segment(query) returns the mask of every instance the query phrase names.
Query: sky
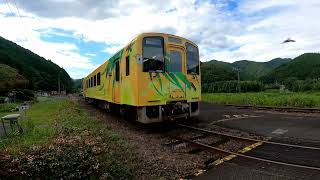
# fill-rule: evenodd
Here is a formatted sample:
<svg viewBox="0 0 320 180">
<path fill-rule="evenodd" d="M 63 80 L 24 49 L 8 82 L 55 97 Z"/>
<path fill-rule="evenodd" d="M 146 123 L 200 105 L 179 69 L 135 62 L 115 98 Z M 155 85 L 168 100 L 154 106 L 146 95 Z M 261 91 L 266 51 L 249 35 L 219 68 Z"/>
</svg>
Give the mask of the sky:
<svg viewBox="0 0 320 180">
<path fill-rule="evenodd" d="M 314 0 L 186 0 L 147 0 L 143 1 L 121 0 L 38 0 L 0 0 L 0 36 L 12 41 L 54 62 L 67 71 L 73 79 L 78 79 L 84 77 L 90 72 L 101 64 L 134 38 L 138 34 L 144 32 L 160 32 L 172 34 L 187 38 L 198 44 L 199 48 L 201 61 L 208 61 L 214 59 L 229 62 L 240 60 L 267 61 L 277 57 L 292 58 L 307 52 L 320 52 L 320 23 L 318 23 L 320 16 L 320 0 Z M 281 43 L 288 38 L 295 39 L 295 43 Z"/>
</svg>

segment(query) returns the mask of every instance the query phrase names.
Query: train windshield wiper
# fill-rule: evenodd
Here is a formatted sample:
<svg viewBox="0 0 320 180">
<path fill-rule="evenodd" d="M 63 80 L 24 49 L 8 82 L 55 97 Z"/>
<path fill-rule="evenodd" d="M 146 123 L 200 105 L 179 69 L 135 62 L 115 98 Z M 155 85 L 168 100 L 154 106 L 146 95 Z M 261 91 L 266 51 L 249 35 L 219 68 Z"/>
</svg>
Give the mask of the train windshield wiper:
<svg viewBox="0 0 320 180">
<path fill-rule="evenodd" d="M 154 58 L 144 58 L 144 62 L 147 62 L 151 60 L 153 61 L 157 61 L 163 63 L 163 60 L 161 60 Z"/>
<path fill-rule="evenodd" d="M 147 72 L 163 72 L 163 67 L 164 61 L 159 59 L 151 58 L 144 58 L 143 61 L 144 65 L 145 63 L 144 69 L 145 67 L 144 71 Z"/>
</svg>

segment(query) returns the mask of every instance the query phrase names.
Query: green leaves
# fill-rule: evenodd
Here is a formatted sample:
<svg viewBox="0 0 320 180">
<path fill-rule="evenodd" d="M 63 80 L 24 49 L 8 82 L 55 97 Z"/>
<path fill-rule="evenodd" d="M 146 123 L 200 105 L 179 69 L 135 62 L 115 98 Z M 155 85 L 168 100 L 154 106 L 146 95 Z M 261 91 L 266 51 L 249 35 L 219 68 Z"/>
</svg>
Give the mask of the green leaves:
<svg viewBox="0 0 320 180">
<path fill-rule="evenodd" d="M 87 178 L 93 176 L 98 176 L 100 173 L 100 164 L 98 160 L 94 155 L 93 148 L 96 146 L 88 145 L 82 140 L 76 139 L 76 137 L 71 137 L 67 138 L 61 138 L 56 140 L 56 142 L 48 146 L 43 146 L 38 148 L 34 150 L 30 150 L 20 156 L 18 160 L 20 163 L 20 168 L 24 171 L 26 176 L 35 177 L 48 177 L 69 179 L 80 178 Z"/>
</svg>

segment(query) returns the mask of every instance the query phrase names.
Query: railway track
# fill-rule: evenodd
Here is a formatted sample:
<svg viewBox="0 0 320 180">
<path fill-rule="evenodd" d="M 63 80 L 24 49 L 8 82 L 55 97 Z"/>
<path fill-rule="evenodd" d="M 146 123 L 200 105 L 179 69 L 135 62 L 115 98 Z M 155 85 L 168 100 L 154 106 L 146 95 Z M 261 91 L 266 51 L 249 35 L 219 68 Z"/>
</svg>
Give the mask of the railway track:
<svg viewBox="0 0 320 180">
<path fill-rule="evenodd" d="M 261 106 L 243 105 L 236 105 L 230 104 L 226 106 L 228 106 L 237 107 L 235 108 L 242 109 L 248 109 L 265 110 L 277 111 L 284 112 L 289 112 L 306 113 L 320 113 L 320 108 L 308 108 L 290 107 L 285 107 L 267 106 Z"/>
<path fill-rule="evenodd" d="M 193 147 L 195 147 L 201 149 L 205 151 L 214 152 L 219 152 L 227 154 L 231 154 L 237 156 L 253 160 L 262 161 L 268 163 L 298 168 L 320 171 L 320 167 L 311 166 L 307 165 L 293 163 L 276 160 L 268 159 L 263 157 L 259 157 L 250 155 L 246 155 L 246 154 L 223 149 L 213 146 L 212 145 L 199 142 L 197 142 L 196 138 L 185 138 L 178 136 L 174 137 L 180 141 L 188 144 Z M 219 132 L 218 131 L 214 131 L 203 129 L 196 127 L 180 124 L 179 125 L 180 127 L 185 128 L 192 131 L 196 131 L 204 133 L 211 135 L 216 135 L 234 139 L 246 141 L 259 142 L 261 143 L 273 145 L 293 148 L 297 148 L 310 150 L 319 151 L 320 153 L 320 148 L 318 147 L 305 146 L 299 145 L 282 143 L 270 141 L 261 140 L 250 138 L 238 136 L 233 135 Z"/>
</svg>

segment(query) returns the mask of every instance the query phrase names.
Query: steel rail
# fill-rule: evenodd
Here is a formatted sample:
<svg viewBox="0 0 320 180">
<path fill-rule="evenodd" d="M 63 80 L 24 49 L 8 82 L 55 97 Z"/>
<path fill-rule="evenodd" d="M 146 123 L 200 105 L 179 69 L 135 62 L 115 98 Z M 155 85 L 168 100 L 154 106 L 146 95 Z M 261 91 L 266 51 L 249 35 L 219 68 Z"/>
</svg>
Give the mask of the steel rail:
<svg viewBox="0 0 320 180">
<path fill-rule="evenodd" d="M 293 167 L 302 168 L 307 169 L 320 171 L 320 167 L 309 166 L 298 164 L 294 164 L 280 161 L 276 161 L 268 159 L 262 158 L 257 157 L 243 154 L 230 151 L 222 149 L 216 147 L 210 146 L 206 144 L 201 143 L 190 140 L 184 139 L 179 137 L 175 137 L 178 139 L 187 143 L 191 144 L 191 145 L 199 147 L 206 150 L 214 151 L 218 151 L 229 154 L 235 155 L 240 157 L 244 157 L 244 158 L 256 160 L 275 164 L 288 166 Z"/>
<path fill-rule="evenodd" d="M 216 131 L 203 129 L 195 127 L 182 124 L 177 124 L 182 127 L 199 131 L 207 133 L 220 135 L 233 138 L 245 140 L 250 141 L 265 143 L 266 144 L 270 144 L 284 146 L 297 148 L 313 150 L 320 150 L 320 147 L 314 147 L 308 146 L 296 145 L 292 144 L 282 143 L 271 141 L 259 140 L 251 138 L 237 136 L 229 134 L 223 133 Z"/>
<path fill-rule="evenodd" d="M 245 105 L 239 105 L 229 104 L 226 106 L 232 106 L 237 108 L 248 109 L 252 109 L 265 110 L 269 110 L 284 111 L 301 112 L 310 112 L 308 113 L 316 112 L 320 112 L 320 108 L 310 108 L 294 107 L 285 107 L 269 106 L 261 106 Z"/>
</svg>

